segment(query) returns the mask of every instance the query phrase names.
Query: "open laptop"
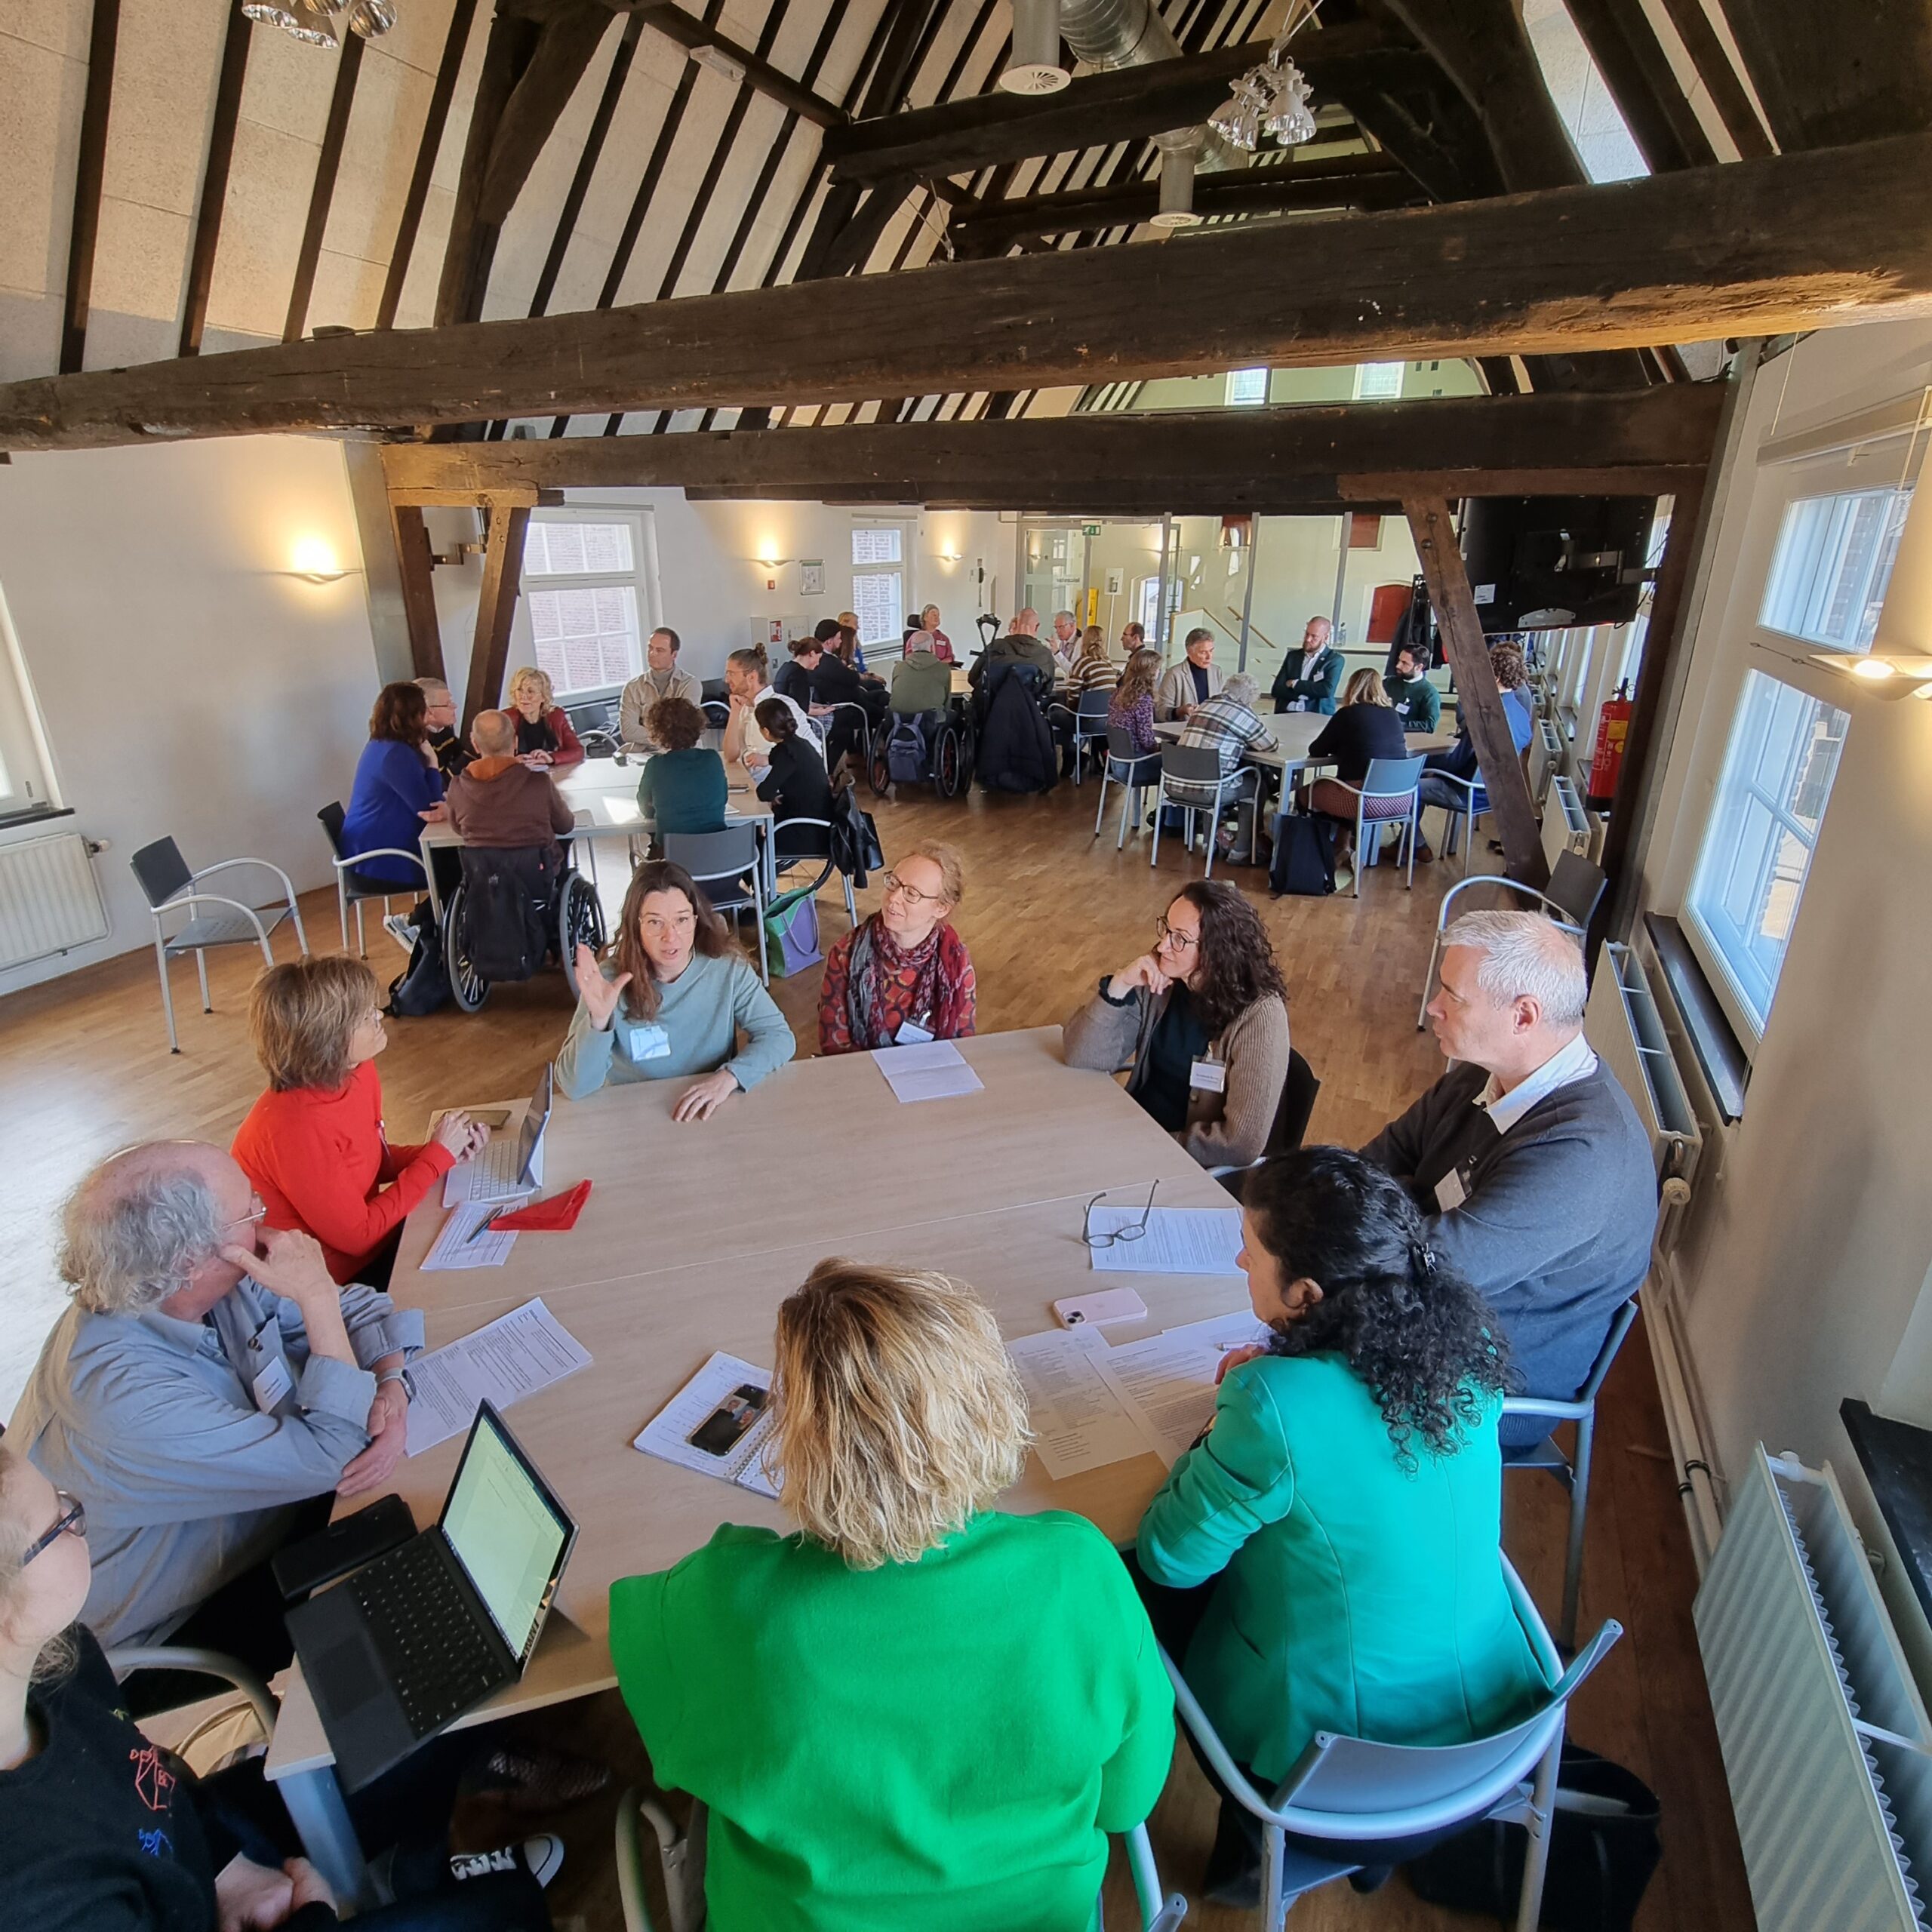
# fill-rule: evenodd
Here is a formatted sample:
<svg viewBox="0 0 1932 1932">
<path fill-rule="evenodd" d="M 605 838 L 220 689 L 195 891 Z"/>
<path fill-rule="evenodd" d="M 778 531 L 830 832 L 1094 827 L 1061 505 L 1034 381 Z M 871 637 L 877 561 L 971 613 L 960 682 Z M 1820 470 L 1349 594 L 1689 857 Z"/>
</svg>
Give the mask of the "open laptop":
<svg viewBox="0 0 1932 1932">
<path fill-rule="evenodd" d="M 464 1201 L 489 1202 L 513 1201 L 537 1192 L 543 1183 L 543 1143 L 554 1100 L 553 1069 L 546 1063 L 536 1092 L 527 1105 L 518 1134 L 494 1134 L 479 1155 L 450 1169 L 445 1177 L 443 1199 L 445 1208 Z"/>
<path fill-rule="evenodd" d="M 346 1789 L 359 1789 L 495 1691 L 519 1678 L 537 1640 L 577 1531 L 576 1524 L 489 1402 L 481 1404 L 438 1523 L 288 1612 L 287 1625 Z"/>
</svg>

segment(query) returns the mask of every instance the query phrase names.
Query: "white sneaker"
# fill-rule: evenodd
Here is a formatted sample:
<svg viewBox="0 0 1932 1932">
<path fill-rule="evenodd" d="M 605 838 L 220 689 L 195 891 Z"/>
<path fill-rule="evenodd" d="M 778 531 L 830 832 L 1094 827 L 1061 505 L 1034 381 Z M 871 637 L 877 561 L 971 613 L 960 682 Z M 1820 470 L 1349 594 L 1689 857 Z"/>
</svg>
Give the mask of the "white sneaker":
<svg viewBox="0 0 1932 1932">
<path fill-rule="evenodd" d="M 449 1862 L 452 1879 L 460 1881 L 512 1871 L 520 1864 L 535 1878 L 540 1886 L 547 1887 L 561 1868 L 565 1849 L 561 1837 L 546 1832 L 529 1838 L 518 1845 L 499 1847 L 485 1852 L 451 1855 Z"/>
<path fill-rule="evenodd" d="M 415 930 L 407 915 L 392 914 L 383 918 L 383 925 L 391 937 L 407 952 L 413 952 L 416 940 Z"/>
</svg>

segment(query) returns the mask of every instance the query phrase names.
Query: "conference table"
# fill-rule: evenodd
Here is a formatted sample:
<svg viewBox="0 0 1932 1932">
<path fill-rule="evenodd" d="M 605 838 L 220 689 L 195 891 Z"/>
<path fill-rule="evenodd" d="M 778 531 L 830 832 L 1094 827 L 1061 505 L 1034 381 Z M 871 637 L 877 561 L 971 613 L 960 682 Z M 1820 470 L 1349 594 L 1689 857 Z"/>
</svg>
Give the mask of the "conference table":
<svg viewBox="0 0 1932 1932">
<path fill-rule="evenodd" d="M 1278 748 L 1273 751 L 1244 750 L 1241 762 L 1283 774 L 1284 786 L 1303 768 L 1333 763 L 1333 758 L 1311 755 L 1312 743 L 1331 720 L 1331 714 L 1291 712 L 1263 716 L 1263 721 L 1278 740 Z M 1410 731 L 1404 735 L 1411 755 L 1446 749 L 1455 741 L 1451 734 Z M 1155 723 L 1155 734 L 1168 741 L 1178 740 L 1184 726 L 1182 720 L 1168 720 Z"/>
<path fill-rule="evenodd" d="M 678 1125 L 669 1116 L 682 1079 L 614 1085 L 582 1101 L 557 1100 L 544 1144 L 546 1194 L 590 1177 L 593 1189 L 572 1232 L 520 1235 L 502 1266 L 423 1272 L 420 1266 L 445 1218 L 438 1195 L 406 1221 L 389 1290 L 399 1304 L 423 1309 L 429 1348 L 449 1343 L 537 1297 L 592 1356 L 592 1365 L 514 1405 L 506 1420 L 580 1526 L 549 1620 L 523 1678 L 460 1721 L 465 1727 L 607 1690 L 616 1681 L 608 1646 L 608 1594 L 614 1579 L 675 1564 L 728 1521 L 789 1527 L 780 1506 L 740 1487 L 641 1454 L 631 1441 L 716 1350 L 769 1367 L 777 1305 L 828 1255 L 946 1272 L 969 1282 L 993 1307 L 1008 1341 L 1054 1327 L 1051 1303 L 1102 1284 L 1132 1285 L 1149 1315 L 1103 1331 L 1115 1345 L 1247 1306 L 1239 1275 L 1096 1275 L 1082 1237 L 1088 1202 L 1138 1207 L 1158 1180 L 1157 1208 L 1229 1207 L 1228 1195 L 1106 1075 L 1068 1068 L 1057 1027 L 984 1035 L 958 1043 L 983 1087 L 966 1095 L 902 1105 L 867 1054 L 793 1062 L 706 1122 Z M 298 1666 L 278 1681 L 281 1709 L 265 1768 L 281 1789 L 310 1857 L 343 1897 L 360 1896 L 366 1878 L 321 1724 Z M 1054 1481 L 1032 1453 L 1002 1507 L 1077 1510 L 1118 1543 L 1128 1541 L 1165 1471 L 1151 1452 Z M 460 1436 L 400 1463 L 392 1480 L 423 1526 L 436 1520 L 463 1445 Z M 479 1075 L 479 1091 L 451 1094 L 452 1105 L 501 1103 Z"/>
</svg>

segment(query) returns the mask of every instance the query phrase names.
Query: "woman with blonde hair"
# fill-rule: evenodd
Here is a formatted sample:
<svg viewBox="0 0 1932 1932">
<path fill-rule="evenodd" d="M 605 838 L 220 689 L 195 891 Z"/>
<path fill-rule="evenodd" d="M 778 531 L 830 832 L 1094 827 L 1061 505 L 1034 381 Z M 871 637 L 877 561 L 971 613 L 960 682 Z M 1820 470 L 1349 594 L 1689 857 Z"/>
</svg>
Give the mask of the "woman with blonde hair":
<svg viewBox="0 0 1932 1932">
<path fill-rule="evenodd" d="M 1066 681 L 1070 692 L 1076 696 L 1091 690 L 1110 689 L 1118 684 L 1121 669 L 1108 654 L 1103 632 L 1099 626 L 1089 626 L 1084 631 Z"/>
<path fill-rule="evenodd" d="M 819 1011 L 820 1051 L 827 1055 L 970 1035 L 976 1026 L 977 983 L 970 954 L 949 920 L 964 896 L 963 869 L 958 854 L 950 845 L 929 840 L 909 847 L 884 878 L 882 906 L 832 947 L 822 980 Z"/>
<path fill-rule="evenodd" d="M 553 685 L 549 674 L 537 666 L 524 666 L 513 672 L 508 687 L 509 704 L 505 708 L 516 724 L 516 754 L 525 764 L 558 771 L 582 763 L 586 755 L 567 714 L 555 701 Z"/>
<path fill-rule="evenodd" d="M 1309 746 L 1310 758 L 1329 759 L 1336 767 L 1334 775 L 1318 777 L 1307 788 L 1303 808 L 1340 822 L 1334 855 L 1337 873 L 1352 870 L 1356 860 L 1355 835 L 1361 791 L 1371 760 L 1401 760 L 1409 755 L 1401 715 L 1395 710 L 1380 674 L 1371 669 L 1357 670 L 1348 680 L 1340 705 Z M 1374 822 L 1383 809 L 1371 801 L 1366 808 L 1374 838 L 1382 835 Z M 1405 825 L 1409 815 L 1406 804 L 1397 817 Z"/>
<path fill-rule="evenodd" d="M 1085 1518 L 1058 1512 L 1008 1515 L 992 1506 L 1022 1471 L 1028 1437 L 1024 1397 L 992 1312 L 968 1287 L 946 1277 L 827 1259 L 779 1309 L 769 1457 L 794 1533 L 728 1525 L 674 1569 L 614 1584 L 609 1635 L 620 1688 L 662 1785 L 683 1789 L 709 1806 L 706 1895 L 712 1932 L 877 1931 L 943 1924 L 949 1932 L 1083 1932 L 1091 1923 L 1108 1857 L 1105 1835 L 1142 1821 L 1161 1792 L 1173 1751 L 1172 1698 L 1145 1615 L 1107 1540 Z"/>
<path fill-rule="evenodd" d="M 386 1286 L 404 1220 L 451 1169 L 485 1145 L 488 1131 L 459 1110 L 445 1113 L 424 1144 L 390 1144 L 382 1121 L 382 1089 L 373 1061 L 387 1044 L 377 978 L 363 961 L 346 955 L 320 955 L 277 964 L 260 976 L 251 995 L 251 1041 L 270 1083 L 238 1129 L 230 1150 L 261 1198 L 268 1228 L 306 1231 L 321 1244 L 331 1275 L 338 1283 Z"/>
</svg>

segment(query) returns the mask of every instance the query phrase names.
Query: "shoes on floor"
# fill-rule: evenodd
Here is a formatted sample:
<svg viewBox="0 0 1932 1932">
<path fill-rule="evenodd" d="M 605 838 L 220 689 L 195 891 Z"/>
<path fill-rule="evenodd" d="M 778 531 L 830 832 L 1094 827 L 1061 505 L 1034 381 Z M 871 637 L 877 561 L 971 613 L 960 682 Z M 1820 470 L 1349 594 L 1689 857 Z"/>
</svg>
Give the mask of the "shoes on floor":
<svg viewBox="0 0 1932 1932">
<path fill-rule="evenodd" d="M 385 917 L 382 922 L 384 930 L 405 952 L 413 953 L 417 938 L 416 931 L 408 916 L 402 914 L 392 914 Z"/>
<path fill-rule="evenodd" d="M 477 1793 L 500 1800 L 515 1810 L 548 1813 L 573 1804 L 604 1789 L 611 1780 L 610 1767 L 596 1761 L 537 1746 L 504 1744 L 496 1746 L 474 1767 L 470 1783 Z"/>
<path fill-rule="evenodd" d="M 561 1869 L 565 1854 L 564 1841 L 554 1833 L 534 1835 L 517 1845 L 501 1846 L 485 1852 L 453 1854 L 449 1860 L 451 1878 L 459 1882 L 512 1871 L 521 1866 L 534 1877 L 540 1887 L 547 1887 Z"/>
</svg>

